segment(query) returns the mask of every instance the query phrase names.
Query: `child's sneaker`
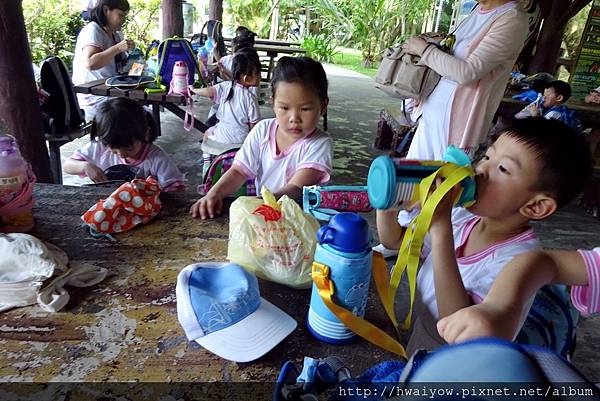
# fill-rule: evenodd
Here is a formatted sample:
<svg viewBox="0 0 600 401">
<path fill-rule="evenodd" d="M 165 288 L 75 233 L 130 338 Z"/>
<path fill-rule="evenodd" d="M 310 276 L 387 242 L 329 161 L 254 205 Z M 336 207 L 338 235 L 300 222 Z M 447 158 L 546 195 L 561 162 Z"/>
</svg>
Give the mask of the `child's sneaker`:
<svg viewBox="0 0 600 401">
<path fill-rule="evenodd" d="M 385 258 L 394 257 L 398 255 L 399 251 L 397 250 L 390 249 L 386 248 L 383 244 L 380 244 L 372 248 L 373 250 L 378 252 L 382 254 Z"/>
</svg>

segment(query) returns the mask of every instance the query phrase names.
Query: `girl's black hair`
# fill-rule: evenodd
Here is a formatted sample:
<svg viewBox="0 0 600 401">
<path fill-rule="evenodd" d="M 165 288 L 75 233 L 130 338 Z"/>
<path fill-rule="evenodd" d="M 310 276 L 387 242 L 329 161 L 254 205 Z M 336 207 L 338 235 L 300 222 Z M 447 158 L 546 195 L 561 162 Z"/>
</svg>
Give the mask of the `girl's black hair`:
<svg viewBox="0 0 600 401">
<path fill-rule="evenodd" d="M 122 11 L 127 12 L 130 10 L 130 6 L 127 0 L 99 0 L 94 8 L 90 11 L 90 15 L 91 21 L 98 23 L 102 27 L 106 26 L 108 23 L 106 16 L 103 9 L 106 5 L 109 10 L 118 9 Z"/>
<path fill-rule="evenodd" d="M 235 53 L 243 48 L 254 47 L 255 43 L 254 37 L 257 35 L 252 32 L 250 34 L 245 34 L 239 35 L 233 38 L 231 42 L 232 51 Z"/>
<path fill-rule="evenodd" d="M 284 56 L 279 59 L 275 68 L 274 67 L 271 83 L 272 96 L 275 98 L 278 83 L 282 81 L 290 83 L 299 83 L 313 90 L 318 96 L 321 101 L 328 99 L 328 81 L 324 70 L 322 64 L 309 57 L 294 57 Z"/>
<path fill-rule="evenodd" d="M 253 36 L 251 37 L 257 36 L 257 34 L 246 27 L 244 26 L 238 26 L 235 31 L 236 36 Z"/>
<path fill-rule="evenodd" d="M 129 147 L 137 140 L 147 143 L 152 143 L 158 136 L 157 126 L 151 114 L 144 109 L 141 104 L 134 100 L 127 98 L 114 98 L 106 101 L 97 106 L 97 111 L 91 126 L 91 138 L 100 140 L 102 144 L 113 149 L 121 149 Z"/>
<path fill-rule="evenodd" d="M 243 75 L 251 75 L 260 74 L 261 66 L 257 51 L 252 47 L 248 47 L 239 50 L 234 54 L 232 66 L 232 79 L 233 83 L 225 100 L 228 101 L 233 97 L 234 89 L 234 83 L 240 80 Z"/>
</svg>

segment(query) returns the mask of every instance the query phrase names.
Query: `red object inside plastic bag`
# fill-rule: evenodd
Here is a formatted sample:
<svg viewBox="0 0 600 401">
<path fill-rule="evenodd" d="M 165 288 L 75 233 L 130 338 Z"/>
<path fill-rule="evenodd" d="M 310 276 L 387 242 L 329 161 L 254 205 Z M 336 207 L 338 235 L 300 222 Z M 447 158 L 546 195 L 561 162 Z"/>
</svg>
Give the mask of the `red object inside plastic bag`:
<svg viewBox="0 0 600 401">
<path fill-rule="evenodd" d="M 254 210 L 253 214 L 260 215 L 264 217 L 265 221 L 278 221 L 282 216 L 281 212 L 265 204 L 263 204 Z"/>
</svg>

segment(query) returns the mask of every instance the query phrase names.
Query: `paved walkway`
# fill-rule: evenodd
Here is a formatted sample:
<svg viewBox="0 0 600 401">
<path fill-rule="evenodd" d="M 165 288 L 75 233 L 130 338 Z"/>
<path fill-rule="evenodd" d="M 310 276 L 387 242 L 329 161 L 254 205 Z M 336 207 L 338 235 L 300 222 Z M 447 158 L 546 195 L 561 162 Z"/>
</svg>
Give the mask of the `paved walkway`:
<svg viewBox="0 0 600 401">
<path fill-rule="evenodd" d="M 394 101 L 374 88 L 372 79 L 361 74 L 334 66 L 327 65 L 326 69 L 330 83 L 328 117 L 329 131 L 335 142 L 333 184 L 362 185 L 366 182 L 367 171 L 372 159 L 376 154 L 371 147 L 379 116 L 379 111 L 388 103 Z M 536 229 L 545 247 L 566 249 L 589 248 L 600 245 L 600 220 L 586 214 L 580 206 L 570 206 L 546 221 L 536 225 Z M 155 142 L 171 154 L 181 169 L 187 173 L 190 190 L 194 190 L 199 180 L 200 167 L 197 161 L 201 156 L 200 146 L 198 142 L 200 135 L 197 131 L 187 132 L 183 130 L 183 122 L 166 110 L 161 116 L 163 135 Z M 591 381 L 600 382 L 600 360 L 597 356 L 600 352 L 600 316 L 582 319 L 578 331 L 577 349 L 575 353 L 574 363 Z M 86 138 L 62 147 L 63 158 L 70 155 L 73 150 L 85 143 Z M 272 108 L 267 104 L 260 107 L 263 118 L 273 117 Z M 209 107 L 208 101 L 202 100 L 196 105 L 204 113 Z M 65 182 L 72 181 L 72 177 L 65 177 Z M 373 216 L 367 216 L 372 223 Z"/>
</svg>

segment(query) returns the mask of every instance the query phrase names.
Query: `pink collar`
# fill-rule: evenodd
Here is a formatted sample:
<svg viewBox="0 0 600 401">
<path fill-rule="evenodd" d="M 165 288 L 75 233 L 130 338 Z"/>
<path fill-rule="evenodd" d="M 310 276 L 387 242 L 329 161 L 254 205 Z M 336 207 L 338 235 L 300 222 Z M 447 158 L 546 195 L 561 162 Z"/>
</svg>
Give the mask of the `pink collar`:
<svg viewBox="0 0 600 401">
<path fill-rule="evenodd" d="M 144 143 L 144 146 L 139 154 L 140 155 L 138 159 L 135 159 L 130 162 L 128 162 L 123 158 L 119 157 L 120 161 L 124 164 L 132 166 L 137 166 L 141 164 L 147 157 L 150 150 L 151 144 L 149 143 Z"/>
<path fill-rule="evenodd" d="M 298 146 L 302 143 L 308 138 L 312 136 L 317 130 L 316 126 L 315 129 L 304 137 L 300 138 L 285 150 L 285 151 L 277 153 L 276 134 L 278 126 L 279 126 L 275 118 L 271 126 L 269 136 L 269 141 L 272 155 L 275 160 L 281 159 L 283 158 L 293 151 L 294 148 Z"/>
</svg>

